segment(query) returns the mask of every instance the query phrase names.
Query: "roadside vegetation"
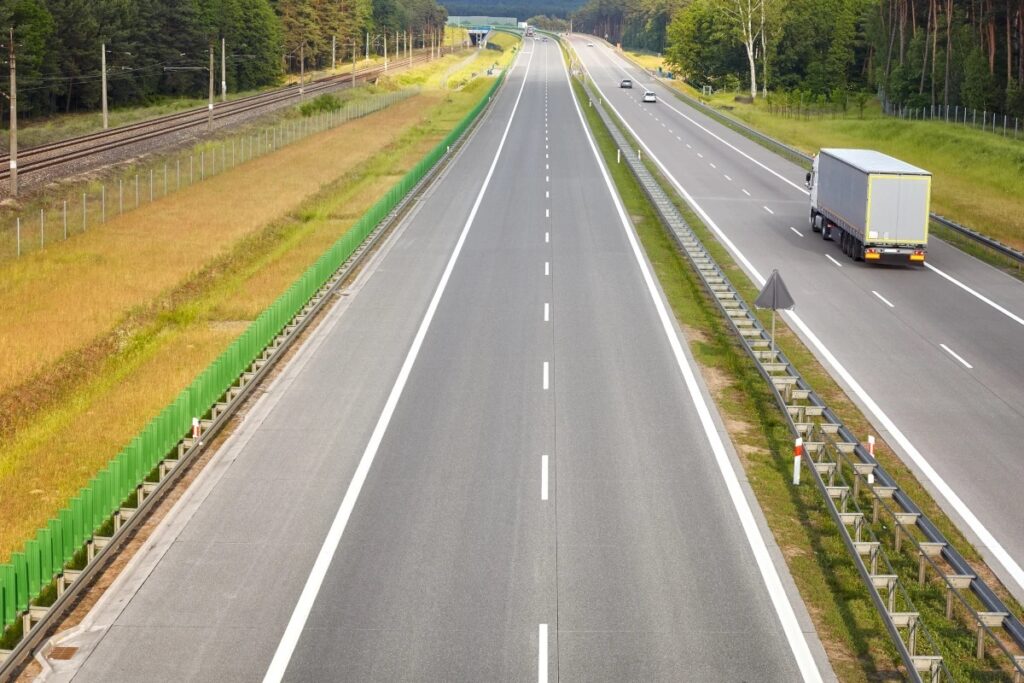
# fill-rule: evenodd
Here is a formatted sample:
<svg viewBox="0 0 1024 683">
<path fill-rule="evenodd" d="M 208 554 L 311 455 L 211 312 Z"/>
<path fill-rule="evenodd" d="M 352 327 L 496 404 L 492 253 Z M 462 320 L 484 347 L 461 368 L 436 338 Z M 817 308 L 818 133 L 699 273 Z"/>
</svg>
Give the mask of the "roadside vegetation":
<svg viewBox="0 0 1024 683">
<path fill-rule="evenodd" d="M 772 102 L 759 100 L 754 103 L 737 101 L 737 92 L 720 92 L 707 99 L 681 80 L 663 81 L 690 97 L 695 97 L 728 115 L 808 154 L 815 154 L 821 147 L 847 147 L 876 149 L 933 172 L 932 210 L 1015 247 L 1024 248 L 1024 141 L 940 122 L 902 120 L 882 115 L 877 100 L 868 100 L 862 115 L 853 105 L 845 115 L 830 114 L 798 116 L 771 111 Z M 627 50 L 626 55 L 647 69 L 668 68 L 662 59 L 652 54 Z"/>
<path fill-rule="evenodd" d="M 61 507 L 122 446 L 228 344 L 375 201 L 473 107 L 492 79 L 478 78 L 457 93 L 431 89 L 387 109 L 301 141 L 122 216 L 85 235 L 0 266 L 0 337 L 8 347 L 0 371 L 0 508 L 0 563 Z M 442 59 L 421 71 L 442 69 Z"/>
<path fill-rule="evenodd" d="M 838 677 L 843 681 L 903 680 L 896 666 L 898 658 L 817 492 L 811 486 L 793 487 L 790 482 L 792 437 L 764 381 L 662 224 L 626 166 L 615 164 L 615 146 L 595 111 L 584 110 L 658 277 L 719 408 L 752 487 L 808 609 Z M 863 438 L 872 433 L 878 438 L 877 459 L 1016 613 L 1021 609 L 954 525 L 793 332 L 783 324 L 776 338 L 778 345 L 846 425 Z M 664 187 L 707 248 L 748 302 L 756 298 L 757 290 L 710 232 L 661 178 Z M 953 625 L 935 632 L 945 652 L 962 653 L 950 667 L 966 680 L 990 680 L 988 663 L 972 658 L 972 633 Z M 910 586 L 915 602 L 934 619 L 941 619 L 944 596 L 935 588 Z M 897 554 L 894 561 L 914 563 L 914 559 Z M 768 325 L 768 312 L 758 312 L 763 324 Z M 648 168 L 659 178 L 658 172 L 648 162 Z"/>
</svg>

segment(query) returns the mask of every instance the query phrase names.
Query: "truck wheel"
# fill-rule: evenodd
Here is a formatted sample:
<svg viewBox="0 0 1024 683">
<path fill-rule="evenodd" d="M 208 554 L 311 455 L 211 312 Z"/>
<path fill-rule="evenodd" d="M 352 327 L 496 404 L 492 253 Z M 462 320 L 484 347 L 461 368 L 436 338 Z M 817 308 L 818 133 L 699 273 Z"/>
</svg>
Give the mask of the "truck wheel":
<svg viewBox="0 0 1024 683">
<path fill-rule="evenodd" d="M 849 256 L 851 255 L 849 235 L 844 231 L 840 233 L 840 242 L 841 250 L 843 254 Z"/>
<path fill-rule="evenodd" d="M 855 240 L 853 253 L 853 257 L 855 261 L 862 262 L 864 261 L 864 246 L 863 242 L 859 240 Z"/>
<path fill-rule="evenodd" d="M 821 230 L 822 239 L 826 241 L 832 241 L 832 226 L 826 219 L 823 223 Z"/>
<path fill-rule="evenodd" d="M 812 232 L 821 232 L 821 222 L 819 219 L 819 215 L 812 212 L 810 217 L 810 221 L 811 227 Z"/>
</svg>

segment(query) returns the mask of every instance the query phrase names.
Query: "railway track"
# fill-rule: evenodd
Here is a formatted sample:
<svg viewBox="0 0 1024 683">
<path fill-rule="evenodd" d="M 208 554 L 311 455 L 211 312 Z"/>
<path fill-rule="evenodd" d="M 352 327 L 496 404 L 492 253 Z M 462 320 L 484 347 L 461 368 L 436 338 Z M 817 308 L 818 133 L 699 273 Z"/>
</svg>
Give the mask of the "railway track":
<svg viewBox="0 0 1024 683">
<path fill-rule="evenodd" d="M 208 125 L 208 108 L 202 107 L 182 112 L 22 150 L 18 154 L 18 170 L 20 176 L 47 169 L 91 156 L 175 133 Z M 301 91 L 296 84 L 272 91 L 244 97 L 214 106 L 213 121 L 222 121 L 294 100 L 299 101 Z M 348 73 L 320 79 L 304 85 L 302 97 L 319 94 L 351 86 L 352 74 Z M 365 83 L 385 74 L 383 65 L 356 70 L 356 83 Z M 388 71 L 396 71 L 430 60 L 429 52 L 424 52 L 390 65 Z M 0 180 L 10 178 L 10 155 L 0 155 Z"/>
</svg>

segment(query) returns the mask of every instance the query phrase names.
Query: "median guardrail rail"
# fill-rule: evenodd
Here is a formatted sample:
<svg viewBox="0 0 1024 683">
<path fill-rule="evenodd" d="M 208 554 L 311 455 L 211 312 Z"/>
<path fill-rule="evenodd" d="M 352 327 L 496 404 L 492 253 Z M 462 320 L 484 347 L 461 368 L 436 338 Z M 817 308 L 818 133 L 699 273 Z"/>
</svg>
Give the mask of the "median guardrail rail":
<svg viewBox="0 0 1024 683">
<path fill-rule="evenodd" d="M 23 628 L 22 638 L 12 652 L 0 652 L 0 681 L 26 659 L 47 627 L 64 609 L 119 542 L 123 542 L 138 513 L 155 500 L 186 462 L 195 456 L 235 410 L 269 366 L 297 336 L 345 278 L 371 238 L 394 220 L 408 199 L 433 176 L 432 172 L 476 121 L 505 79 L 503 71 L 480 101 L 457 126 L 379 200 L 209 366 L 161 412 L 41 530 L 6 564 L 0 565 L 0 633 L 12 626 Z M 98 533 L 112 528 L 112 535 Z"/>
<path fill-rule="evenodd" d="M 670 87 L 671 91 L 681 100 L 719 122 L 741 134 L 751 138 L 801 164 L 810 164 L 814 158 L 785 143 L 725 114 L 685 93 Z M 1014 262 L 1019 270 L 1024 266 L 1024 253 L 997 240 L 941 215 L 934 213 L 930 213 L 931 220 L 948 229 Z M 632 64 L 656 78 L 660 78 L 657 74 L 630 60 Z M 625 54 L 623 58 L 630 59 Z"/>
<path fill-rule="evenodd" d="M 914 681 L 954 680 L 948 654 L 941 651 L 932 629 L 956 627 L 976 638 L 976 656 L 991 664 L 991 675 L 1024 680 L 1024 659 L 1011 648 L 1024 648 L 1024 627 L 875 458 L 831 410 L 777 347 L 772 346 L 770 335 L 706 249 L 593 90 L 584 77 L 583 82 L 592 103 L 638 181 L 694 270 L 767 382 L 794 438 L 802 439 L 807 461 L 806 466 L 905 668 L 905 676 Z M 946 593 L 945 620 L 940 625 L 934 611 L 920 609 L 912 598 L 913 584 L 938 588 Z"/>
</svg>

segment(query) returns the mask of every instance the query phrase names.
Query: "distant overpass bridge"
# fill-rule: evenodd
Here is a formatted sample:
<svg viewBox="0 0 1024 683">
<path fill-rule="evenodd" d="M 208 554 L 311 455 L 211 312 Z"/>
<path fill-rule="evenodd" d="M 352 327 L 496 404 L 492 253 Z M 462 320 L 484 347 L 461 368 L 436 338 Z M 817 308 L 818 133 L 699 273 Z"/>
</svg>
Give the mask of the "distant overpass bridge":
<svg viewBox="0 0 1024 683">
<path fill-rule="evenodd" d="M 519 21 L 514 17 L 463 16 L 450 16 L 446 25 L 466 29 L 473 46 L 477 46 L 484 39 L 487 34 L 496 28 L 515 29 L 519 28 Z"/>
</svg>

